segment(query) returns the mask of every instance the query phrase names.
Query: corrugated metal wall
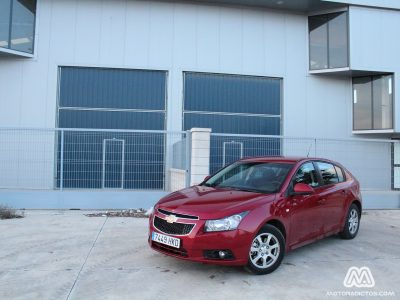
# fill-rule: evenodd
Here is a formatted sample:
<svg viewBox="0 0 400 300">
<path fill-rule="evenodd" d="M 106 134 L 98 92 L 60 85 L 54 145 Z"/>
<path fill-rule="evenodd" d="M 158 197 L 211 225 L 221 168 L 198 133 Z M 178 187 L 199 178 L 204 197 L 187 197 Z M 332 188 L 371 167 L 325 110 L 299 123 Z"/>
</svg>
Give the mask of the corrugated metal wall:
<svg viewBox="0 0 400 300">
<path fill-rule="evenodd" d="M 165 130 L 166 90 L 166 72 L 162 71 L 72 67 L 61 67 L 59 73 L 59 103 L 58 126 L 62 128 L 134 129 L 153 130 Z M 63 188 L 114 188 L 137 189 L 163 189 L 164 185 L 165 149 L 165 138 L 163 134 L 149 136 L 115 133 L 111 132 L 95 133 L 77 132 L 71 131 L 64 134 L 62 148 L 61 144 L 61 136 L 58 136 L 57 186 L 60 186 L 61 148 L 63 153 Z"/>
<path fill-rule="evenodd" d="M 184 129 L 188 130 L 194 127 L 211 128 L 213 133 L 252 134 L 269 135 L 280 135 L 281 131 L 281 79 L 267 77 L 201 73 L 187 72 L 184 77 Z M 258 148 L 257 141 L 249 139 L 243 140 L 222 140 L 211 136 L 211 143 L 210 164 L 212 173 L 227 164 L 243 156 L 266 155 L 279 155 L 281 152 L 279 139 L 271 143 L 266 147 Z"/>
</svg>

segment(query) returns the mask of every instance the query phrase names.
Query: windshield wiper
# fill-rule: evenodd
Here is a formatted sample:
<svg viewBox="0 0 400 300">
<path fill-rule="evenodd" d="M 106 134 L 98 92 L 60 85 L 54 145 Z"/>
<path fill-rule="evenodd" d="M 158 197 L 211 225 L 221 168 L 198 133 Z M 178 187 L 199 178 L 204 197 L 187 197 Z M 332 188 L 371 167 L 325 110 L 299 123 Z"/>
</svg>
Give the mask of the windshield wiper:
<svg viewBox="0 0 400 300">
<path fill-rule="evenodd" d="M 220 185 L 216 187 L 231 189 L 233 190 L 244 191 L 258 193 L 271 193 L 267 191 L 263 191 L 255 189 L 247 188 L 243 187 L 227 186 L 223 186 Z"/>
</svg>

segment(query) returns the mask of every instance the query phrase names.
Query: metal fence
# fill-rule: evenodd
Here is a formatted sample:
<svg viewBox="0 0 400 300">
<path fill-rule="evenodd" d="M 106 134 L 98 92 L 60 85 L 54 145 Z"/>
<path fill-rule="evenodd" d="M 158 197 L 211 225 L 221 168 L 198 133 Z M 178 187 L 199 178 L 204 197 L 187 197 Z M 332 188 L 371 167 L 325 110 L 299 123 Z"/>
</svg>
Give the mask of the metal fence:
<svg viewBox="0 0 400 300">
<path fill-rule="evenodd" d="M 225 134 L 212 133 L 210 144 L 210 169 L 212 173 L 218 170 L 226 164 L 234 161 L 242 157 L 279 155 L 290 156 L 304 156 L 326 158 L 334 160 L 341 163 L 353 173 L 359 180 L 363 189 L 378 190 L 391 190 L 393 186 L 393 146 L 398 141 L 359 139 L 326 139 L 273 136 L 245 135 Z"/>
<path fill-rule="evenodd" d="M 171 176 L 172 164 L 179 165 L 183 170 L 183 179 L 185 184 L 187 159 L 185 151 L 175 151 L 176 145 L 185 139 L 187 132 L 118 130 L 62 129 L 0 129 L 0 188 L 57 189 L 114 189 L 137 190 L 170 190 L 171 185 L 181 186 L 182 183 L 171 182 L 177 177 Z"/>
<path fill-rule="evenodd" d="M 190 180 L 191 136 L 190 132 L 146 131 L 132 130 L 64 129 L 0 129 L 0 189 L 40 189 L 48 190 L 83 189 L 144 190 L 173 191 L 188 186 Z M 393 175 L 393 149 L 400 149 L 397 141 L 356 139 L 349 140 L 302 138 L 293 137 L 223 134 L 211 133 L 209 171 L 213 173 L 225 165 L 243 157 L 253 156 L 278 155 L 321 157 L 336 160 L 349 169 L 360 181 L 363 189 L 380 190 L 392 190 L 394 182 L 399 182 Z"/>
</svg>

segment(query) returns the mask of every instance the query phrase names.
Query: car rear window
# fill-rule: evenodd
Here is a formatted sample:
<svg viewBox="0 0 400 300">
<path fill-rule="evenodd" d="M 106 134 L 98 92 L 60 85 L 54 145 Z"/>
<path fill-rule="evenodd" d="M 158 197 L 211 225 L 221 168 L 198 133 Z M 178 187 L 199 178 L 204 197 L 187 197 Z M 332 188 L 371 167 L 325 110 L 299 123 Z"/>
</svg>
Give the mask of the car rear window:
<svg viewBox="0 0 400 300">
<path fill-rule="evenodd" d="M 337 166 L 335 166 L 335 169 L 337 173 L 339 182 L 344 182 L 345 180 L 344 174 L 341 168 Z"/>
<path fill-rule="evenodd" d="M 339 179 L 335 169 L 334 165 L 333 165 L 329 163 L 321 162 L 317 162 L 318 167 L 320 171 L 324 186 L 325 185 L 338 183 L 339 181 Z"/>
</svg>

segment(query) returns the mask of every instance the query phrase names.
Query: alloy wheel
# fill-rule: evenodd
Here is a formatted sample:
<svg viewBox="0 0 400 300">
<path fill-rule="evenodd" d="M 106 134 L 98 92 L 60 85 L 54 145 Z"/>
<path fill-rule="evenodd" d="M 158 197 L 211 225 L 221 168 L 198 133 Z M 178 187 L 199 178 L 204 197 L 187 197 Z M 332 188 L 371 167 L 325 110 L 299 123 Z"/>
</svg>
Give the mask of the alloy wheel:
<svg viewBox="0 0 400 300">
<path fill-rule="evenodd" d="M 358 227 L 359 219 L 358 213 L 356 209 L 352 209 L 350 212 L 348 222 L 349 230 L 350 234 L 354 235 L 357 231 Z"/>
<path fill-rule="evenodd" d="M 259 268 L 267 268 L 273 265 L 277 260 L 279 256 L 280 250 L 280 245 L 278 240 L 276 236 L 270 233 L 262 233 L 255 237 L 252 243 L 249 255 L 249 257 L 252 263 Z"/>
</svg>

